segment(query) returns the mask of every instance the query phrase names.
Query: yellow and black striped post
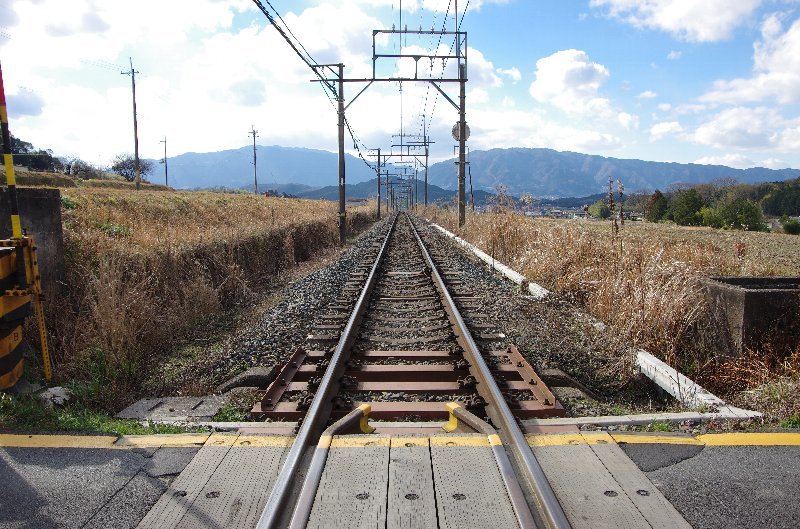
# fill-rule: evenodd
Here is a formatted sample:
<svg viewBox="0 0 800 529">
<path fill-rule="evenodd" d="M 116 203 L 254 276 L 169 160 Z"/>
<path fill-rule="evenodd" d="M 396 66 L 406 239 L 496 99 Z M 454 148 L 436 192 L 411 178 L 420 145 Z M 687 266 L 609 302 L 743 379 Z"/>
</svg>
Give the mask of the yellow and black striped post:
<svg viewBox="0 0 800 529">
<path fill-rule="evenodd" d="M 0 125 L 2 133 L 3 151 L 3 155 L 11 214 L 12 239 L 21 240 L 23 236 L 19 212 L 11 142 L 8 121 L 8 117 L 2 72 L 2 66 L 0 63 Z M 27 280 L 25 276 L 24 256 L 23 247 L 17 247 L 16 249 L 18 284 L 21 289 L 27 288 Z"/>
<path fill-rule="evenodd" d="M 41 285 L 35 246 L 32 238 L 23 235 L 19 212 L 10 133 L 1 64 L 0 67 L 0 127 L 2 135 L 3 155 L 11 214 L 12 239 L 0 241 L 0 389 L 5 389 L 15 385 L 22 375 L 23 367 L 22 342 L 22 324 L 30 312 L 32 296 L 40 336 L 45 379 L 50 380 L 52 376 L 52 367 L 49 352 L 42 304 Z"/>
</svg>

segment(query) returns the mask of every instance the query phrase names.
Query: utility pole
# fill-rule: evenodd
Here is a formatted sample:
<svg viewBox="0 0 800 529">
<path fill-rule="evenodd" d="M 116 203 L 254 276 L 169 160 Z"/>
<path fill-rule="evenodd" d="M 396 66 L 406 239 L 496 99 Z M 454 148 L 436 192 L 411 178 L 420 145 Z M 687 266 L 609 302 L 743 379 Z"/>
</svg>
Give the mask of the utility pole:
<svg viewBox="0 0 800 529">
<path fill-rule="evenodd" d="M 251 124 L 251 130 L 248 134 L 248 136 L 252 135 L 253 139 L 253 156 L 254 178 L 254 194 L 258 195 L 257 167 L 257 161 L 256 140 L 258 132 Z"/>
<path fill-rule="evenodd" d="M 165 136 L 164 140 L 163 140 L 158 143 L 163 143 L 164 145 L 164 156 L 162 160 L 161 161 L 165 166 L 165 186 L 169 187 L 168 186 L 168 172 L 167 149 L 167 139 Z"/>
<path fill-rule="evenodd" d="M 429 144 L 426 129 L 426 118 L 423 113 L 423 140 L 425 144 L 425 163 L 424 184 L 425 182 L 424 191 L 424 205 L 427 209 L 428 203 L 428 177 L 429 155 Z"/>
<path fill-rule="evenodd" d="M 130 70 L 125 72 L 121 72 L 122 75 L 130 75 L 132 84 L 133 112 L 134 136 L 134 160 L 135 180 L 136 190 L 139 190 L 141 181 L 138 142 L 138 125 L 137 118 L 136 95 L 135 75 L 140 72 L 134 70 L 131 57 L 129 57 L 130 65 Z"/>
<path fill-rule="evenodd" d="M 416 211 L 418 205 L 419 199 L 418 201 L 419 196 L 418 181 L 418 173 L 419 173 L 417 164 L 415 163 L 414 186 L 414 210 Z"/>
<path fill-rule="evenodd" d="M 344 76 L 344 64 L 338 63 L 338 70 L 338 153 L 339 185 L 339 226 L 340 244 L 344 245 L 346 238 L 346 210 L 345 187 L 345 162 L 344 139 L 345 112 L 344 99 L 344 84 L 343 80 Z"/>
<path fill-rule="evenodd" d="M 458 199 L 459 219 L 458 224 L 460 228 L 465 224 L 465 169 L 466 157 L 465 153 L 466 129 L 465 109 L 466 105 L 465 99 L 466 71 L 466 62 L 462 59 L 460 34 L 458 35 L 459 26 L 458 15 L 458 1 L 455 1 L 455 17 L 454 15 L 456 38 L 456 55 L 458 59 L 459 84 L 460 88 L 459 95 L 459 132 L 458 136 L 459 148 L 458 187 Z"/>
<path fill-rule="evenodd" d="M 377 150 L 377 164 L 376 168 L 377 174 L 377 220 L 381 220 L 381 150 L 379 147 Z"/>
</svg>

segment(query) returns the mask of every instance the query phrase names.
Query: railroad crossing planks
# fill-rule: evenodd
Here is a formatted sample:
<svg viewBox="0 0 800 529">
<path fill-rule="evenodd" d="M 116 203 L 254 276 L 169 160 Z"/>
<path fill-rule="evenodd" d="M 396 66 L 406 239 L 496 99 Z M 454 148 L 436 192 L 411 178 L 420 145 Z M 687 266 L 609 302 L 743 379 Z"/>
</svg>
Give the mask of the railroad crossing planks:
<svg viewBox="0 0 800 529">
<path fill-rule="evenodd" d="M 156 504 L 138 525 L 139 529 L 178 529 L 204 527 L 254 528 L 264 506 L 291 438 L 254 436 L 214 433 L 190 463 L 169 487 Z"/>
<path fill-rule="evenodd" d="M 547 435 L 529 437 L 534 454 L 541 465 L 573 529 L 621 529 L 645 527 L 687 529 L 691 527 L 659 491 L 614 442 L 613 438 L 605 433 L 574 434 L 580 437 L 573 442 L 550 442 Z"/>
<path fill-rule="evenodd" d="M 517 529 L 518 525 L 499 473 L 492 450 L 485 435 L 455 434 L 435 437 L 421 436 L 392 437 L 364 436 L 336 436 L 333 442 L 307 527 L 318 529 L 338 528 L 359 529 L 423 529 L 436 528 L 443 529 L 468 528 Z"/>
<path fill-rule="evenodd" d="M 500 529 L 518 529 L 518 524 L 498 470 L 497 464 L 486 435 L 453 435 L 430 438 L 432 463 L 439 519 L 439 529 L 485 528 Z"/>
<path fill-rule="evenodd" d="M 328 529 L 334 527 L 353 529 L 381 529 L 385 528 L 390 445 L 389 438 L 370 436 L 352 436 L 344 438 L 334 438 L 306 528 L 311 529 Z"/>
<path fill-rule="evenodd" d="M 437 527 L 436 503 L 433 482 L 429 442 L 427 437 L 392 437 L 391 442 L 386 529 L 431 528 Z"/>
</svg>

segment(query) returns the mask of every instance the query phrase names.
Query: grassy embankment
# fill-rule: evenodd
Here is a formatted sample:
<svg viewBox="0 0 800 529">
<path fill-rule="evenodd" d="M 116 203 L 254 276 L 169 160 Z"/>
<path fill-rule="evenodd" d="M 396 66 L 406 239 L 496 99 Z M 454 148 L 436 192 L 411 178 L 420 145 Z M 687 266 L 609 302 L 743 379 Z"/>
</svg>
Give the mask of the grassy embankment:
<svg viewBox="0 0 800 529">
<path fill-rule="evenodd" d="M 761 351 L 752 351 L 739 359 L 726 359 L 713 355 L 721 333 L 720 325 L 711 324 L 710 309 L 700 286 L 701 278 L 716 275 L 800 275 L 800 237 L 783 234 L 684 228 L 665 224 L 628 222 L 615 238 L 608 222 L 569 220 L 532 219 L 508 212 L 468 216 L 465 228 L 457 230 L 453 213 L 431 208 L 427 216 L 543 286 L 577 300 L 592 314 L 608 324 L 609 332 L 619 341 L 649 350 L 711 389 L 739 404 L 763 411 L 772 419 L 790 425 L 800 422 L 800 346 L 789 356 L 772 354 L 768 345 Z M 632 360 L 620 358 L 621 376 L 633 376 Z"/>
<path fill-rule="evenodd" d="M 87 427 L 120 431 L 129 427 L 118 423 L 92 427 L 102 420 L 103 412 L 114 412 L 139 396 L 143 379 L 162 362 L 183 336 L 213 324 L 218 317 L 231 309 L 253 303 L 259 294 L 289 273 L 295 266 L 338 244 L 335 204 L 329 202 L 261 197 L 239 194 L 118 189 L 95 186 L 62 189 L 62 209 L 65 245 L 66 284 L 61 295 L 46 302 L 51 348 L 58 365 L 58 382 L 71 388 L 77 397 L 74 407 L 50 412 L 31 409 L 30 402 L 0 400 L 0 428 L 17 426 L 68 429 Z M 350 208 L 348 218 L 350 233 L 358 232 L 373 221 L 371 208 Z"/>
</svg>

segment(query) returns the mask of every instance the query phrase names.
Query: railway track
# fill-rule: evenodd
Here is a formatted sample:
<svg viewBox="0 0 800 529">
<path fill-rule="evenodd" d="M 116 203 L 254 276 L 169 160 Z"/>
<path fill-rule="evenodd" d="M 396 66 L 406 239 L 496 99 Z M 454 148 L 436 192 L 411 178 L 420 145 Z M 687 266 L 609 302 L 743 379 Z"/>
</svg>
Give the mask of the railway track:
<svg viewBox="0 0 800 529">
<path fill-rule="evenodd" d="M 299 421 L 300 427 L 257 527 L 276 528 L 286 524 L 286 504 L 293 504 L 301 473 L 307 474 L 297 510 L 305 509 L 325 464 L 315 458 L 306 469 L 308 452 L 331 432 L 322 433 L 332 420 L 336 429 L 366 413 L 379 432 L 412 434 L 441 429 L 440 423 L 423 422 L 448 419 L 458 404 L 471 413 L 459 415 L 473 417 L 473 428 L 495 431 L 479 417 L 488 417 L 503 443 L 497 454 L 507 487 L 522 527 L 533 523 L 521 489 L 532 498 L 538 526 L 570 527 L 525 439 L 518 418 L 562 416 L 565 411 L 518 350 L 481 310 L 480 299 L 471 295 L 468 278 L 451 266 L 446 252 L 427 248 L 411 216 L 398 212 L 387 225 L 384 241 L 374 244 L 369 260 L 352 273 L 340 296 L 316 322 L 306 348 L 295 351 L 269 387 L 261 391 L 251 414 L 264 420 Z"/>
</svg>

